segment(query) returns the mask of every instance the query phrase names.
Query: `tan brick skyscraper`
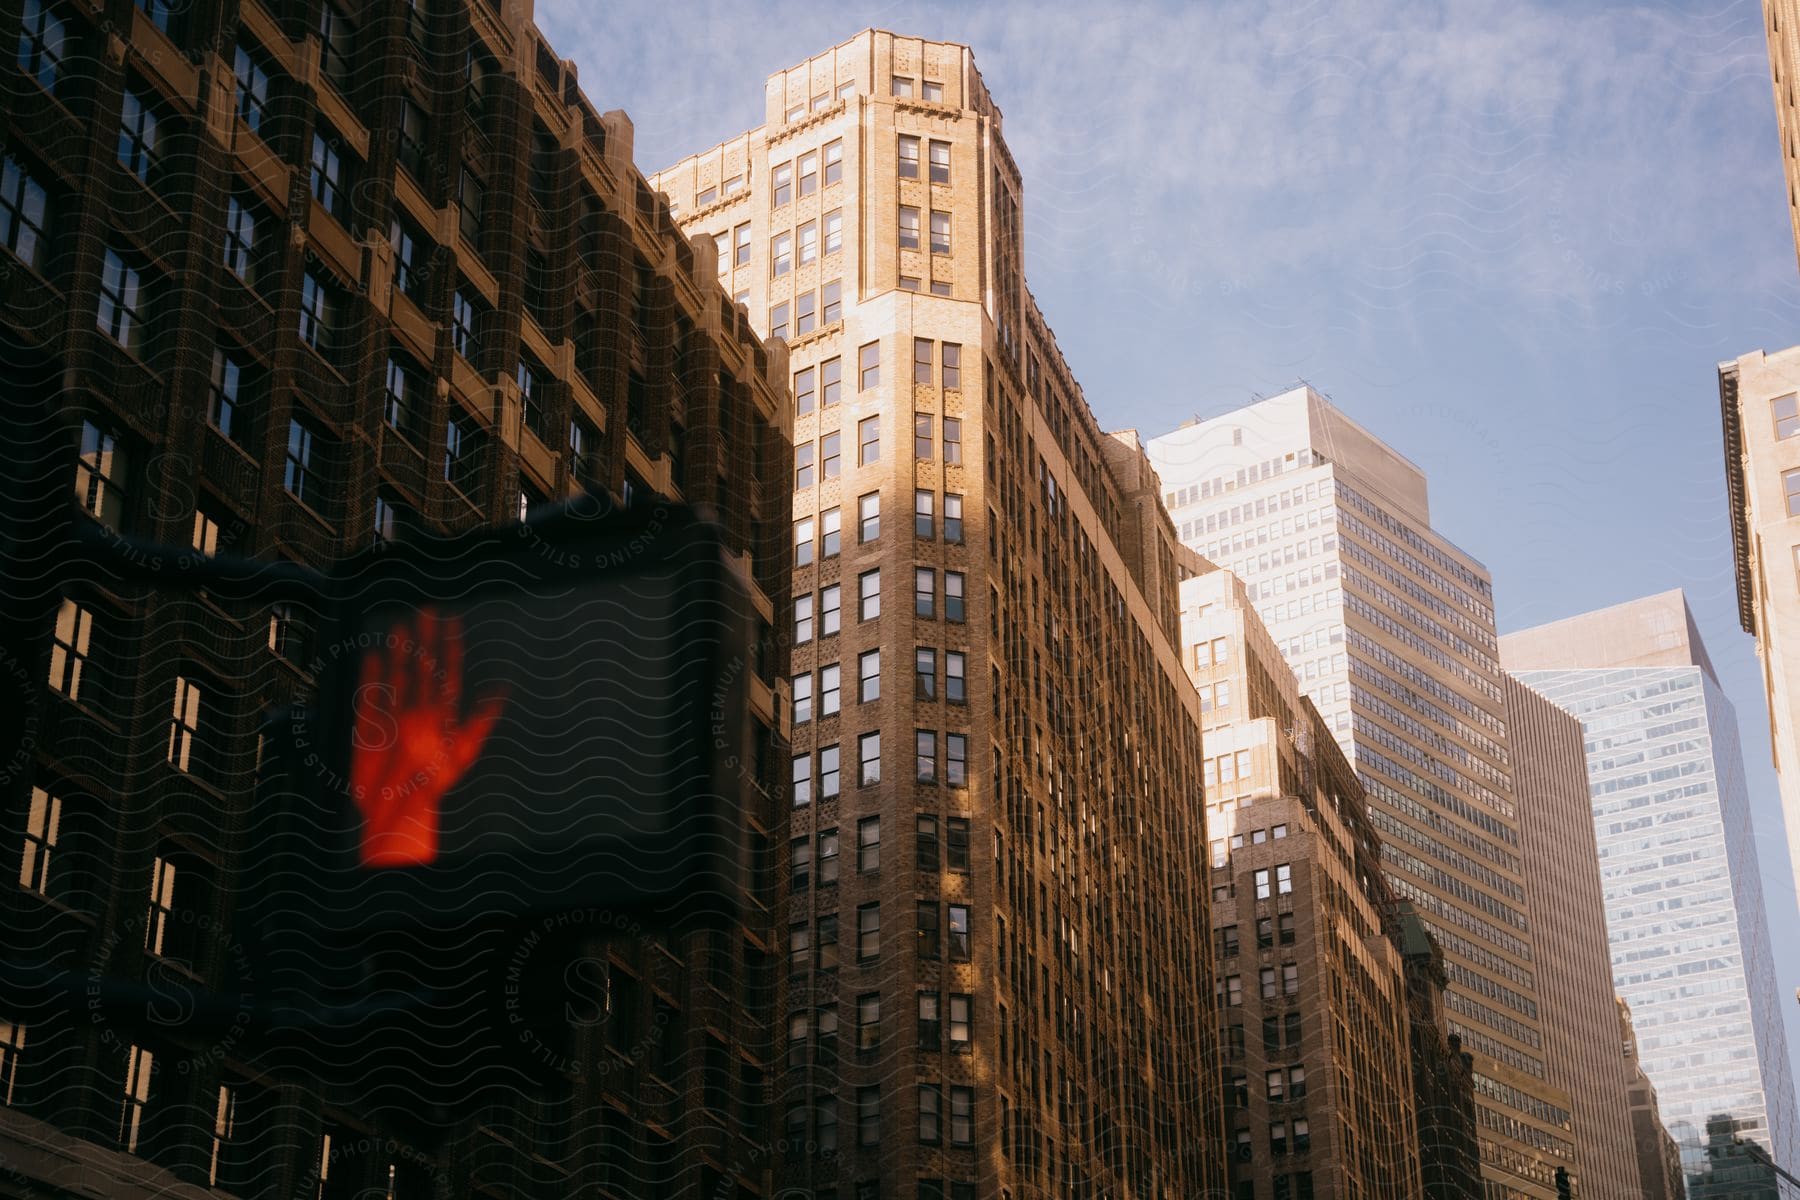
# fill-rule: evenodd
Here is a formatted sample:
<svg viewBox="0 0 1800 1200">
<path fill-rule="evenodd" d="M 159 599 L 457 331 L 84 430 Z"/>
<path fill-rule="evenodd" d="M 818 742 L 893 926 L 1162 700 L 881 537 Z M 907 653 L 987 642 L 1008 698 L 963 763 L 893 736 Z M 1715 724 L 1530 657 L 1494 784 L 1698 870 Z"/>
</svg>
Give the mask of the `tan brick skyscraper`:
<svg viewBox="0 0 1800 1200">
<path fill-rule="evenodd" d="M 1407 984 L 1402 948 L 1387 932 L 1398 905 L 1380 870 L 1380 840 L 1370 823 L 1363 788 L 1311 701 L 1306 698 L 1235 574 L 1215 568 L 1182 584 L 1183 654 L 1202 699 L 1206 736 L 1211 878 L 1220 980 L 1217 1003 L 1231 1104 L 1229 1169 L 1234 1197 L 1313 1196 L 1317 1200 L 1410 1200 L 1426 1194 L 1421 1170 L 1419 1117 L 1409 1059 Z"/>
<path fill-rule="evenodd" d="M 786 1051 L 775 1094 L 784 1125 L 777 1180 L 838 1197 L 1200 1196 L 1223 1184 L 1204 847 L 1198 702 L 1176 654 L 1178 545 L 1135 437 L 1110 437 L 1098 427 L 1022 280 L 1021 182 L 969 48 L 867 31 L 768 80 L 765 123 L 655 175 L 688 230 L 715 238 L 721 277 L 764 332 L 789 340 L 795 398 L 794 609 L 782 623 L 792 640 L 793 802 L 788 847 Z"/>
</svg>

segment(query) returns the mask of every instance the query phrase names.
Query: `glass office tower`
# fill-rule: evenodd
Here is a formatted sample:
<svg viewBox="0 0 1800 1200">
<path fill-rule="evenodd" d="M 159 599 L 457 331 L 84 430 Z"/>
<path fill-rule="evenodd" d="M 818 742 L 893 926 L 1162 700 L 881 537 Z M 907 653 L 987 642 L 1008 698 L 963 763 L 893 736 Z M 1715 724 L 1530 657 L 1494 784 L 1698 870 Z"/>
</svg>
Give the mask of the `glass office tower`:
<svg viewBox="0 0 1800 1200">
<path fill-rule="evenodd" d="M 1735 714 L 1721 689 L 1680 591 L 1672 591 L 1509 635 L 1501 640 L 1502 661 L 1519 679 L 1582 720 L 1616 987 L 1632 1011 L 1643 1071 L 1655 1085 L 1664 1120 L 1681 1149 L 1690 1200 L 1775 1194 L 1773 1176 L 1751 1182 L 1721 1131 L 1760 1142 L 1784 1168 L 1800 1167 L 1795 1105 Z"/>
</svg>

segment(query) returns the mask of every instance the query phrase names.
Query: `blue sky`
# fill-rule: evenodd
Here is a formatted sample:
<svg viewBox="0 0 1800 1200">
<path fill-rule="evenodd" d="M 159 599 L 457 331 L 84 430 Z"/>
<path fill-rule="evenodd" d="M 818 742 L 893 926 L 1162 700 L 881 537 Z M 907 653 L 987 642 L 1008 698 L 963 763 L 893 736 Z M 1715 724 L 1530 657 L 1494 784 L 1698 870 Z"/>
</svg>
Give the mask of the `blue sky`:
<svg viewBox="0 0 1800 1200">
<path fill-rule="evenodd" d="M 1800 276 L 1789 224 L 1758 0 L 1689 5 L 1372 0 L 1203 4 L 795 4 L 538 0 L 537 21 L 559 52 L 576 60 L 589 99 L 633 117 L 638 166 L 648 172 L 760 122 L 764 77 L 871 26 L 972 45 L 1024 178 L 1027 278 L 1102 426 L 1160 433 L 1192 415 L 1217 415 L 1304 378 L 1428 472 L 1434 525 L 1492 569 L 1502 632 L 1678 586 L 1684 588 L 1741 721 L 1790 1048 L 1800 1076 L 1800 927 L 1783 840 L 1754 645 L 1736 621 L 1714 368 L 1722 358 L 1800 343 Z"/>
</svg>

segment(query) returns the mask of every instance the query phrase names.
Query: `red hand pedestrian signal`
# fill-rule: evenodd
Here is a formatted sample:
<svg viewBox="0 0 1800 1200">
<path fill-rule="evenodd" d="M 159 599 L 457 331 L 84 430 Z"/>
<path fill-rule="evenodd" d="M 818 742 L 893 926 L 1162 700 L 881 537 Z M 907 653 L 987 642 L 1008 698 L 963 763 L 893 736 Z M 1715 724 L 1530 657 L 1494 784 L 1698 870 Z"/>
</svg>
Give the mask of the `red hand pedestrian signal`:
<svg viewBox="0 0 1800 1200">
<path fill-rule="evenodd" d="M 416 630 L 402 621 L 389 631 L 386 652 L 372 651 L 365 656 L 355 698 L 350 795 L 364 818 L 359 857 L 365 867 L 415 866 L 433 863 L 438 852 L 440 802 L 474 764 L 507 699 L 503 691 L 483 699 L 465 721 L 462 711 L 463 629 L 460 617 L 441 619 L 433 609 L 420 610 Z"/>
</svg>

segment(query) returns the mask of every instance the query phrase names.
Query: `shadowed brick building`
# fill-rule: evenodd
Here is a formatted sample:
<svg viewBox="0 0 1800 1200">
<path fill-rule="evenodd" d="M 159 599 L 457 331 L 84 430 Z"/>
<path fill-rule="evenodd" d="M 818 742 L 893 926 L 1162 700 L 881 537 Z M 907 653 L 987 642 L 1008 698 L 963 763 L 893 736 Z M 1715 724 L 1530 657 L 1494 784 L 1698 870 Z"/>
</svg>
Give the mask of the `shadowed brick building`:
<svg viewBox="0 0 1800 1200">
<path fill-rule="evenodd" d="M 596 113 L 521 4 L 463 0 L 384 4 L 7 0 L 0 236 L 0 364 L 20 400 L 55 404 L 68 495 L 102 526 L 196 552 L 264 556 L 320 569 L 369 543 L 514 521 L 532 506 L 583 490 L 676 498 L 718 513 L 765 622 L 789 620 L 791 415 L 785 354 L 765 347 L 717 283 L 710 242 L 691 244 L 631 164 L 632 128 L 622 113 Z M 768 1055 L 777 987 L 765 889 L 737 928 L 696 935 L 596 938 L 586 949 L 601 1018 L 577 1032 L 575 1064 L 545 1086 L 435 1129 L 423 1113 L 371 1112 L 357 1093 L 267 1070 L 250 1035 L 202 1036 L 152 1010 L 133 1023 L 49 1005 L 0 1015 L 0 1195 L 457 1196 L 767 1196 Z M 26 751 L 0 793 L 9 862 L 0 958 L 92 973 L 97 984 L 170 977 L 227 989 L 236 980 L 241 900 L 259 870 L 253 804 L 262 714 L 310 694 L 321 662 L 307 611 L 97 578 L 50 594 L 30 622 L 9 618 L 6 650 L 32 702 Z M 786 648 L 770 643 L 751 688 L 762 740 L 745 790 L 762 856 L 784 836 L 785 747 L 773 698 L 785 677 Z"/>
</svg>

